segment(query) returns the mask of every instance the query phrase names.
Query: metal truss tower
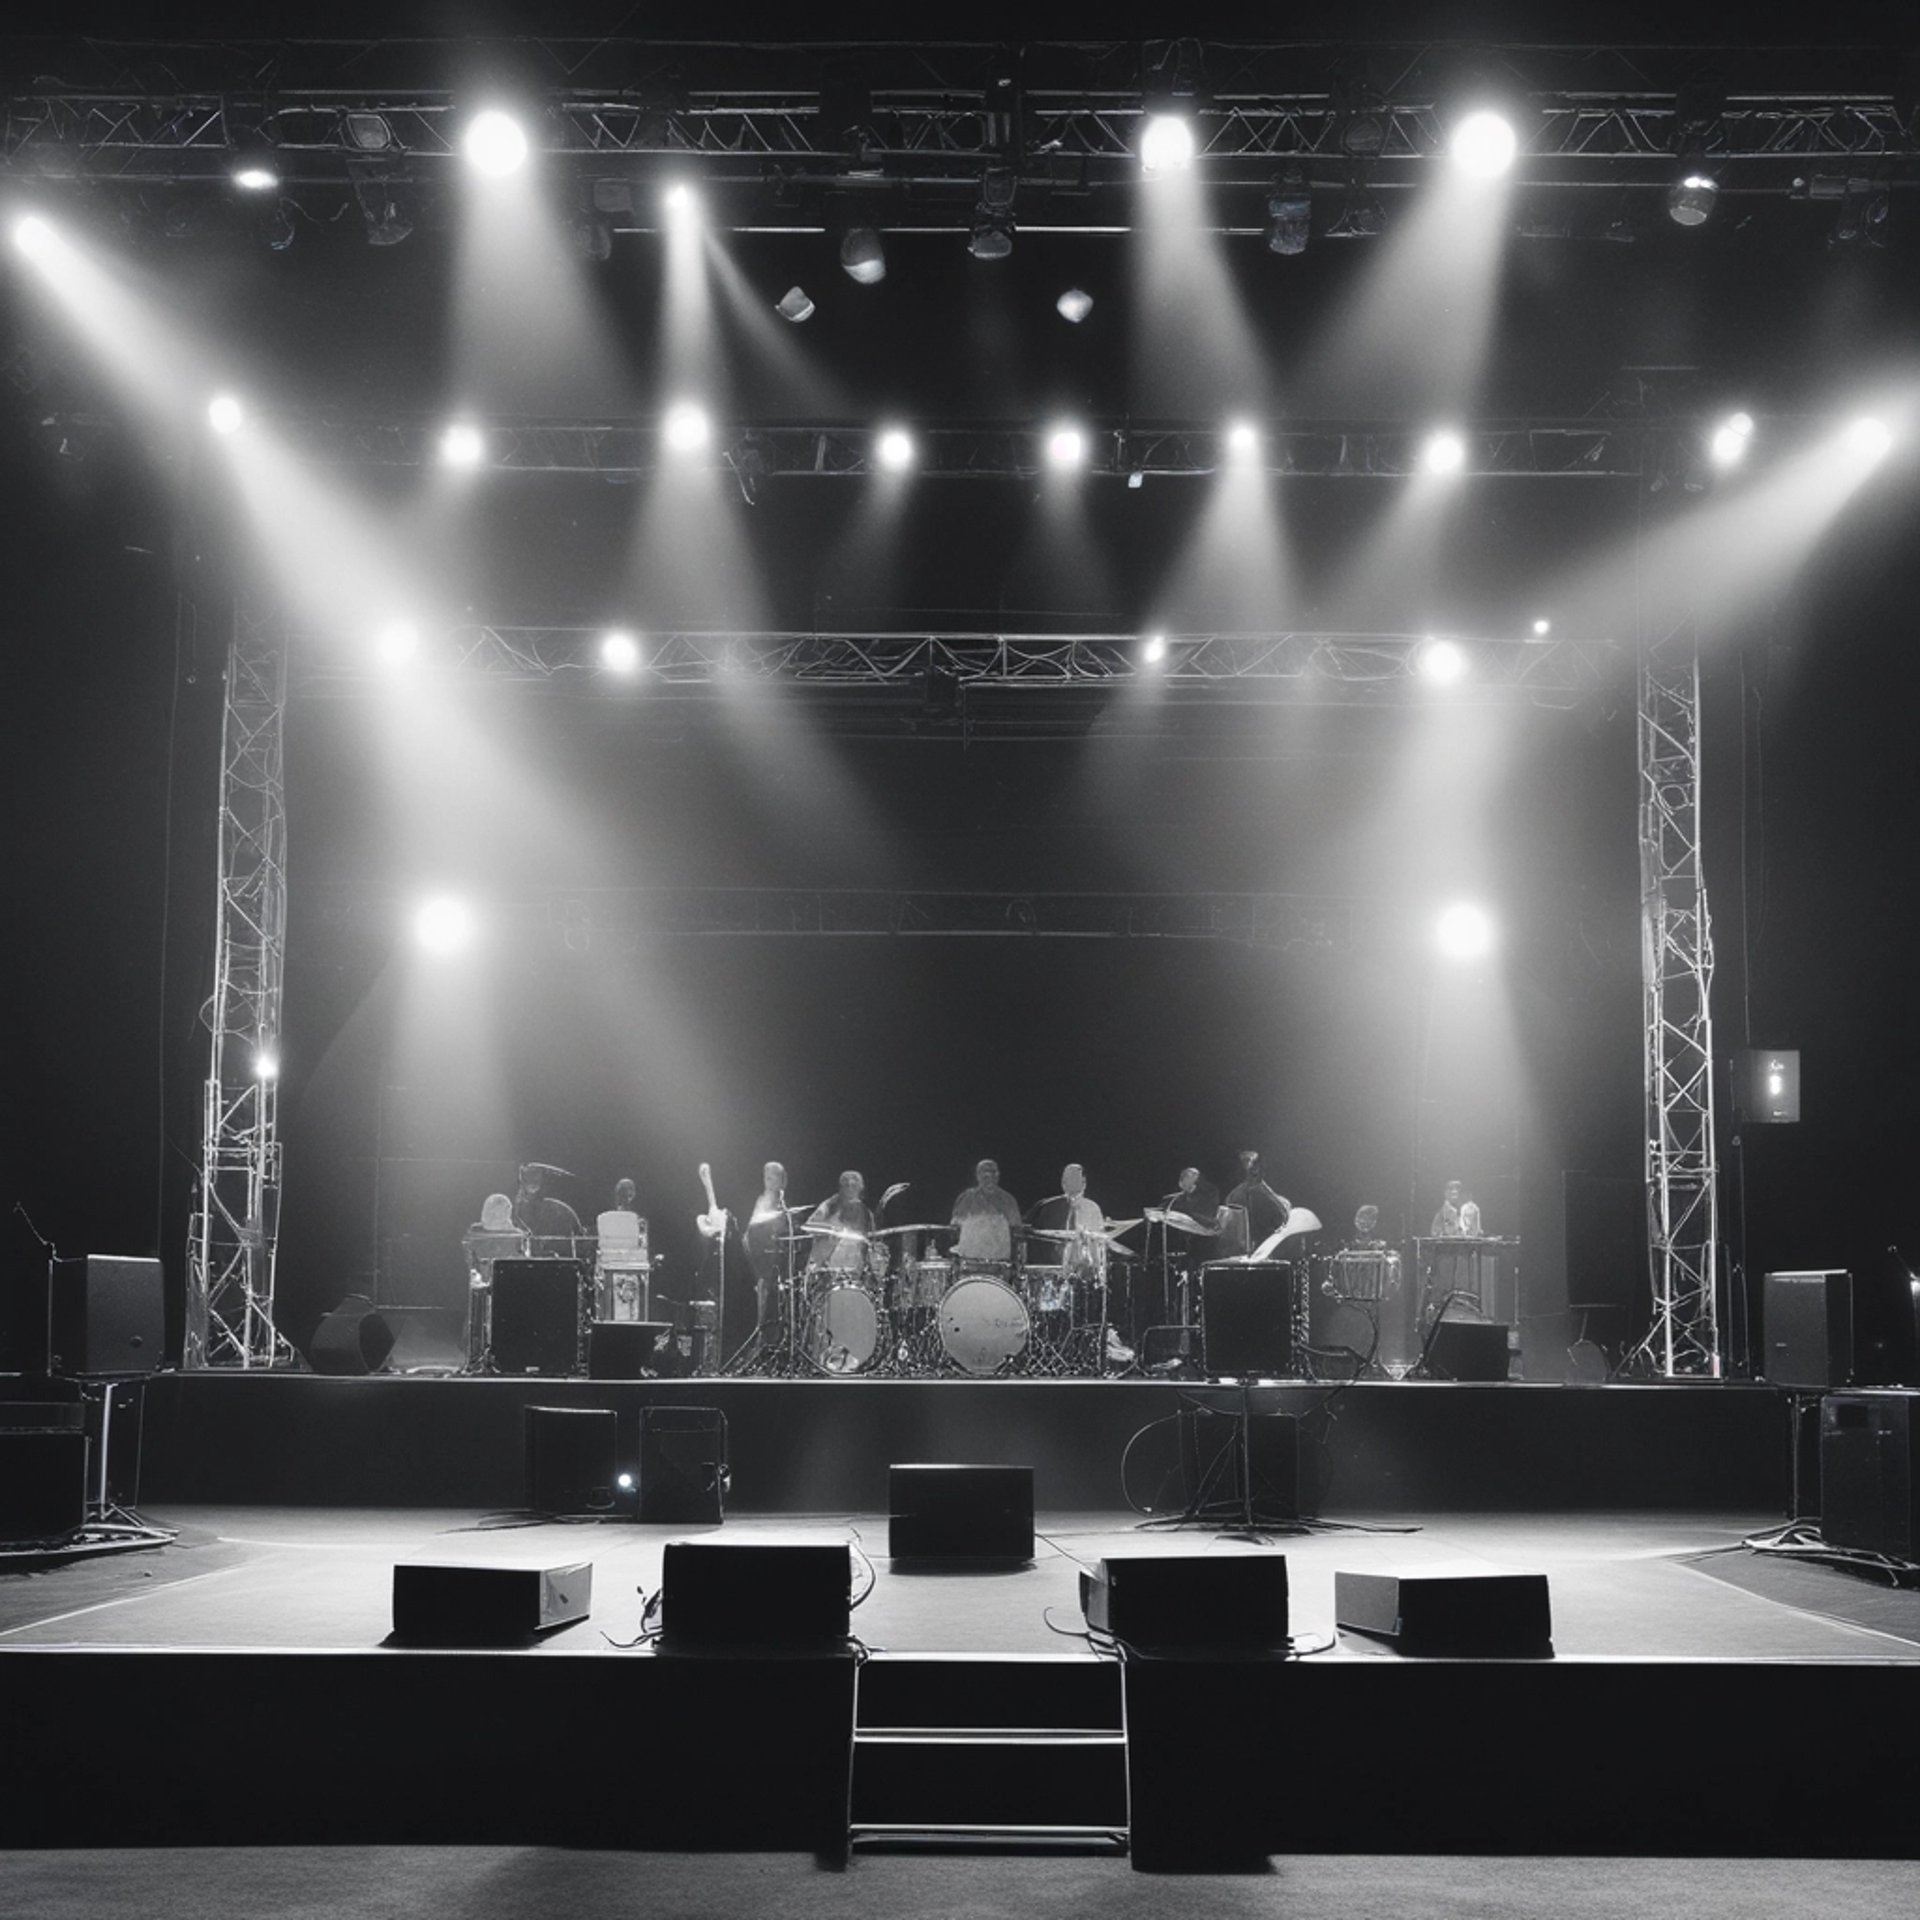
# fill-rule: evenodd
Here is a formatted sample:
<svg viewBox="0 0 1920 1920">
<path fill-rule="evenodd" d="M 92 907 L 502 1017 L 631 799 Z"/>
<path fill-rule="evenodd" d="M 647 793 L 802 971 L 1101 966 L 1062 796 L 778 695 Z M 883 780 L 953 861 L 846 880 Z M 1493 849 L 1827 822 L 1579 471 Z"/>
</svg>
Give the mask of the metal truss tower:
<svg viewBox="0 0 1920 1920">
<path fill-rule="evenodd" d="M 277 1079 L 286 935 L 286 818 L 282 744 L 288 683 L 285 633 L 242 602 L 235 605 L 226 670 L 218 843 L 218 918 L 213 991 L 201 1014 L 211 1033 L 199 1179 L 189 1230 L 184 1361 L 189 1368 L 267 1368 L 292 1357 L 274 1318 L 274 1281 L 281 1175 L 277 1119 Z"/>
<path fill-rule="evenodd" d="M 1695 625 L 1689 617 L 1657 637 L 1644 639 L 1638 667 L 1638 747 L 1646 1127 L 1645 1166 L 1653 1309 L 1651 1327 L 1626 1364 L 1662 1377 L 1719 1376 L 1722 1371 L 1717 1292 L 1718 1217 L 1716 1125 L 1710 995 L 1713 967 L 1711 927 L 1701 853 L 1700 675 Z"/>
</svg>

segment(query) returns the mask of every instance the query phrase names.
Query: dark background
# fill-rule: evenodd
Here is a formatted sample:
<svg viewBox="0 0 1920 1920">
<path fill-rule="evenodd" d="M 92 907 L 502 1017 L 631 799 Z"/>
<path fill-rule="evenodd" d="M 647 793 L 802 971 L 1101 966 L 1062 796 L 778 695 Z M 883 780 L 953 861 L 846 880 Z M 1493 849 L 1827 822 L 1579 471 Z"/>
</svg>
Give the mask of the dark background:
<svg viewBox="0 0 1920 1920">
<path fill-rule="evenodd" d="M 463 698 L 464 758 L 414 769 L 372 696 L 299 699 L 287 724 L 292 889 L 284 1095 L 283 1319 L 294 1336 L 383 1258 L 397 1292 L 443 1286 L 446 1242 L 527 1154 L 575 1168 L 583 1214 L 631 1171 L 669 1257 L 688 1253 L 702 1157 L 737 1206 L 772 1153 L 811 1200 L 844 1164 L 915 1185 L 895 1217 L 939 1217 L 985 1152 L 1024 1201 L 1055 1191 L 1061 1162 L 1083 1159 L 1109 1212 L 1138 1212 L 1192 1158 L 1223 1180 L 1238 1144 L 1262 1145 L 1283 1189 L 1339 1226 L 1364 1197 L 1412 1232 L 1453 1170 L 1481 1185 L 1491 1227 L 1524 1234 L 1532 1311 L 1557 1310 L 1560 1172 L 1637 1175 L 1642 1127 L 1631 684 L 1576 712 L 1490 711 L 1438 739 L 1432 716 L 1299 707 L 1230 713 L 1162 738 L 1006 743 L 854 740 L 764 713 L 491 688 Z M 38 424 L 50 410 L 117 403 L 8 259 L 0 328 L 35 357 L 0 413 L 0 579 L 6 580 L 6 1130 L 0 1192 L 61 1248 L 160 1252 L 177 1286 L 198 1131 L 211 951 L 223 592 L 237 551 L 218 491 L 177 447 L 124 436 L 61 459 Z M 1749 1268 L 1851 1265 L 1884 1323 L 1891 1244 L 1920 1248 L 1908 953 L 1915 891 L 1913 455 L 1903 449 L 1858 497 L 1784 596 L 1708 641 L 1707 784 L 1722 1053 L 1748 1039 L 1804 1052 L 1804 1121 L 1745 1140 Z M 1018 482 L 923 484 L 873 566 L 860 483 L 792 481 L 714 503 L 754 574 L 635 566 L 648 488 L 496 475 L 484 482 L 451 579 L 481 616 L 831 625 L 1209 622 L 1240 612 L 1228 573 L 1166 593 L 1207 484 L 1088 482 L 1068 524 Z M 1684 365 L 1761 413 L 1825 408 L 1855 379 L 1911 365 L 1917 292 L 1911 202 L 1898 196 L 1885 249 L 1835 252 L 1815 208 L 1685 233 L 1656 217 L 1635 246 L 1511 241 L 1478 413 L 1581 414 L 1621 366 Z M 891 239 L 886 283 L 854 288 L 817 238 L 738 236 L 726 248 L 766 301 L 799 279 L 821 310 L 795 337 L 813 372 L 785 381 L 733 342 L 727 403 L 743 413 L 1027 417 L 1058 404 L 1105 414 L 1171 412 L 1130 331 L 1130 240 L 1029 236 L 998 266 L 972 262 L 953 236 Z M 669 884 L 1300 891 L 1356 903 L 1332 949 L 1250 950 L 1217 943 L 688 939 L 569 951 L 543 916 L 568 889 Z M 305 231 L 283 256 L 240 237 L 122 239 L 174 307 L 280 399 L 358 412 L 447 404 L 451 239 L 428 231 L 378 254 L 354 232 Z M 1296 563 L 1271 621 L 1519 631 L 1561 569 L 1625 540 L 1642 505 L 1628 483 L 1484 481 L 1463 486 L 1431 582 L 1337 582 L 1396 492 L 1390 483 L 1293 481 L 1277 490 Z M 1421 395 L 1312 386 L 1309 349 L 1363 250 L 1330 242 L 1283 261 L 1246 238 L 1228 256 L 1266 362 L 1216 403 L 1312 419 L 1420 412 Z M 626 368 L 616 379 L 526 361 L 486 404 L 645 412 L 653 408 L 658 250 L 631 235 L 589 276 Z M 400 937 L 402 901 L 427 873 L 453 872 L 522 909 L 453 991 L 429 983 Z M 1431 905 L 1456 891 L 1484 891 L 1506 926 L 1499 960 L 1471 982 L 1437 976 L 1424 945 Z M 1890 39 L 1905 29 L 1867 13 L 1796 23 L 1794 37 Z M 1512 32 L 1498 8 L 1436 17 L 1405 9 L 1411 31 Z M 1094 318 L 1068 329 L 1051 304 L 1070 282 L 1095 293 Z M 22 1285 L 40 1256 L 15 1217 L 4 1281 Z M 1685 17 L 1621 18 L 1609 30 L 1684 34 Z M 1541 1378 L 1557 1375 L 1558 1322 L 1541 1333 Z M 635 30 L 626 9 L 597 9 L 581 26 Z"/>
</svg>

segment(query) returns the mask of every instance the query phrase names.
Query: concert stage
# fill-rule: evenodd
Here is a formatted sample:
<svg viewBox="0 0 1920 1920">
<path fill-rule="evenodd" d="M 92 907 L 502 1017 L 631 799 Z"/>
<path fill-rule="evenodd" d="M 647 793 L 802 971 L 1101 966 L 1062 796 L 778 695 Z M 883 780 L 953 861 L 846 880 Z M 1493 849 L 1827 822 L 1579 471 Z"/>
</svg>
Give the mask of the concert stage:
<svg viewBox="0 0 1920 1920">
<path fill-rule="evenodd" d="M 853 1628 L 874 1654 L 861 1688 L 954 1676 L 990 1723 L 1028 1724 L 1065 1681 L 1119 1698 L 1118 1667 L 1076 1638 L 1080 1568 L 1113 1553 L 1286 1553 L 1293 1631 L 1324 1652 L 1230 1673 L 1223 1703 L 1221 1668 L 1157 1663 L 1159 1678 L 1204 1704 L 1153 1751 L 1145 1709 L 1132 1708 L 1135 1855 L 1149 1835 L 1178 1852 L 1181 1791 L 1250 1810 L 1263 1852 L 1911 1855 L 1920 1689 L 1920 1596 L 1797 1565 L 1774 1594 L 1756 1593 L 1739 1538 L 1775 1517 L 1761 1510 L 1626 1515 L 1406 1515 L 1254 1545 L 1200 1533 L 1141 1533 L 1124 1513 L 1043 1513 L 1032 1565 L 992 1572 L 916 1572 L 887 1561 L 884 1517 L 727 1518 L 724 1535 L 858 1541 L 876 1571 Z M 790 1848 L 833 1857 L 845 1833 L 854 1663 L 829 1655 L 695 1657 L 621 1648 L 640 1632 L 641 1592 L 659 1588 L 664 1542 L 700 1531 L 609 1522 L 508 1524 L 473 1511 L 153 1504 L 148 1515 L 182 1530 L 167 1549 L 0 1578 L 0 1689 L 10 1730 L 0 1761 L 0 1843 L 10 1846 L 374 1843 Z M 1417 1660 L 1334 1628 L 1334 1572 L 1462 1565 L 1549 1575 L 1555 1659 Z M 593 1615 L 531 1647 L 452 1651 L 387 1647 L 394 1563 L 474 1557 L 535 1565 L 592 1561 Z"/>
</svg>

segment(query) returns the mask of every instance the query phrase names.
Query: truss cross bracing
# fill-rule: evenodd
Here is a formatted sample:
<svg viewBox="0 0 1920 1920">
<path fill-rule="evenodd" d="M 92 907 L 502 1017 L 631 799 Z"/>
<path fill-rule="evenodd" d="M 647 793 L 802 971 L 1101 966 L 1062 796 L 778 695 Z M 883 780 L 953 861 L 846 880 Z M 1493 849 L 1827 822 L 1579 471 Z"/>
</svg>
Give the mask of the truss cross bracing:
<svg viewBox="0 0 1920 1920">
<path fill-rule="evenodd" d="M 1718 1216 L 1716 1126 L 1710 998 L 1714 954 L 1701 853 L 1700 681 L 1695 629 L 1690 619 L 1661 638 L 1648 637 L 1639 662 L 1638 743 L 1644 1004 L 1645 1162 L 1653 1308 L 1652 1325 L 1631 1359 L 1661 1376 L 1719 1375 L 1722 1367 L 1717 1294 Z"/>
<path fill-rule="evenodd" d="M 242 604 L 235 609 L 226 675 L 218 843 L 218 915 L 213 992 L 202 1013 L 210 1034 L 199 1183 L 189 1229 L 185 1363 L 191 1367 L 268 1368 L 292 1354 L 274 1319 L 274 1279 L 281 1173 L 277 1120 L 277 1071 L 286 935 L 286 818 L 282 752 L 287 686 L 287 647 L 284 632 Z"/>
</svg>

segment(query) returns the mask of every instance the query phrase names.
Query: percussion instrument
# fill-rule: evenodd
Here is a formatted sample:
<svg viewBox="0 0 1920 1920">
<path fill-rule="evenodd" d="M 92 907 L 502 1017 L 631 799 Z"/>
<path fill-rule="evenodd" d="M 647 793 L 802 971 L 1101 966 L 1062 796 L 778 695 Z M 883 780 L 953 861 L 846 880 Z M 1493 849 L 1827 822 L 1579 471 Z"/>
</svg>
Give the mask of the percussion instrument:
<svg viewBox="0 0 1920 1920">
<path fill-rule="evenodd" d="M 1194 1236 L 1216 1237 L 1220 1231 L 1219 1226 L 1207 1226 L 1180 1211 L 1160 1208 L 1146 1208 L 1142 1217 L 1146 1221 Z"/>
<path fill-rule="evenodd" d="M 997 1372 L 1024 1351 L 1032 1329 L 1027 1307 L 1005 1281 L 977 1271 L 958 1280 L 948 1289 L 937 1310 L 936 1323 L 941 1346 L 949 1358 L 966 1373 L 981 1376 Z"/>
<path fill-rule="evenodd" d="M 1071 1271 L 1063 1265 L 1030 1265 L 1025 1268 L 1023 1292 L 1033 1312 L 1041 1314 L 1068 1313 L 1073 1306 L 1073 1279 Z"/>
<path fill-rule="evenodd" d="M 952 1265 L 943 1258 L 907 1260 L 893 1280 L 891 1296 L 893 1310 L 897 1313 L 935 1310 L 954 1278 Z"/>
<path fill-rule="evenodd" d="M 809 1271 L 807 1311 L 800 1342 L 810 1364 L 819 1372 L 837 1376 L 858 1373 L 871 1363 L 880 1345 L 881 1315 L 872 1293 L 858 1274 L 817 1267 Z"/>
<path fill-rule="evenodd" d="M 1335 1252 L 1326 1262 L 1326 1273 L 1320 1284 L 1322 1292 L 1345 1301 L 1380 1302 L 1399 1290 L 1402 1258 L 1396 1249 L 1349 1248 Z"/>
</svg>

